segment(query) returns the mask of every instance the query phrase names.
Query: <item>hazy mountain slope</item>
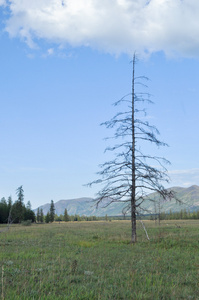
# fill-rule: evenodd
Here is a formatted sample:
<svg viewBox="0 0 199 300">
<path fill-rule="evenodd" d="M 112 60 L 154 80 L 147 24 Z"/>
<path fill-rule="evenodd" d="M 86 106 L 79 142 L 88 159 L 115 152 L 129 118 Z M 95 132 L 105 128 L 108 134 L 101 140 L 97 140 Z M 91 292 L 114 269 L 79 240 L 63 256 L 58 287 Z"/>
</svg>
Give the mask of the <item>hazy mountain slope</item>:
<svg viewBox="0 0 199 300">
<path fill-rule="evenodd" d="M 76 214 L 80 215 L 93 216 L 91 215 L 99 216 L 103 216 L 107 215 L 111 216 L 122 215 L 122 210 L 126 205 L 123 203 L 113 203 L 106 208 L 100 207 L 97 210 L 93 201 L 94 199 L 85 197 L 85 198 L 72 199 L 66 200 L 61 200 L 55 203 L 56 215 L 64 214 L 65 207 L 70 215 L 74 215 Z M 167 201 L 161 201 L 160 204 L 161 211 L 169 212 L 170 210 L 175 211 L 179 211 L 182 209 L 190 209 L 190 211 L 199 210 L 199 186 L 195 185 L 188 188 L 176 187 L 170 188 L 175 191 L 177 196 L 183 203 L 179 205 L 175 200 Z M 153 213 L 155 212 L 155 206 L 153 201 L 146 200 L 143 204 L 143 208 L 148 212 Z M 159 197 L 156 192 L 148 195 L 149 198 L 153 200 L 159 201 Z M 50 208 L 50 203 L 44 205 L 39 207 L 43 209 L 44 215 L 48 212 Z M 156 204 L 156 210 L 158 209 Z M 37 210 L 35 208 L 35 213 Z"/>
<path fill-rule="evenodd" d="M 186 209 L 191 211 L 198 210 L 199 208 L 199 186 L 194 185 L 188 188 L 176 187 L 174 187 L 168 190 L 172 190 L 176 192 L 177 200 L 178 198 L 181 202 L 180 204 L 173 199 L 170 201 L 164 201 L 160 200 L 160 207 L 161 211 L 163 211 L 167 213 L 171 210 L 174 211 L 179 211 L 182 209 Z M 155 212 L 155 206 L 154 202 L 150 201 L 144 201 L 143 206 L 148 212 L 153 213 Z M 154 193 L 149 195 L 150 199 L 153 199 L 157 201 L 155 202 L 159 202 L 159 196 L 156 194 L 158 193 Z M 156 203 L 156 210 L 158 210 L 158 206 Z"/>
<path fill-rule="evenodd" d="M 92 215 L 99 216 L 105 216 L 106 214 L 111 216 L 116 215 L 120 215 L 123 207 L 124 207 L 124 203 L 114 203 L 104 209 L 102 206 L 97 209 L 95 205 L 94 199 L 90 198 L 77 198 L 79 199 L 59 200 L 58 202 L 54 203 L 56 212 L 57 215 L 64 214 L 65 207 L 67 210 L 69 215 L 73 215 L 77 214 L 79 215 L 94 216 Z M 41 209 L 42 208 L 43 209 L 44 215 L 46 215 L 50 208 L 50 203 L 38 207 Z M 33 211 L 37 212 L 37 208 Z"/>
</svg>

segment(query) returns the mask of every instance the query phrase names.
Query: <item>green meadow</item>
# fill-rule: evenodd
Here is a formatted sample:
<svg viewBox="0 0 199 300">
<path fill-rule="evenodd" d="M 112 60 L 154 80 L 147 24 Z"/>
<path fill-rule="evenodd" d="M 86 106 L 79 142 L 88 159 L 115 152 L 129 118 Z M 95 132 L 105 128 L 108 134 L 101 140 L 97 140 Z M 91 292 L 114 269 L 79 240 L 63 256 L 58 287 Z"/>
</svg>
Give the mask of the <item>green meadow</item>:
<svg viewBox="0 0 199 300">
<path fill-rule="evenodd" d="M 1 299 L 27 299 L 67 299 L 71 300 L 84 299 L 114 299 L 195 299 L 199 299 L 199 220 L 173 221 L 162 221 L 160 227 L 153 221 L 144 221 L 150 240 L 147 240 L 144 230 L 139 222 L 137 226 L 138 240 L 136 244 L 130 244 L 130 221 L 121 221 L 75 222 L 44 224 L 35 224 L 31 226 L 12 225 L 9 230 L 2 226 L 0 228 L 0 291 Z"/>
</svg>

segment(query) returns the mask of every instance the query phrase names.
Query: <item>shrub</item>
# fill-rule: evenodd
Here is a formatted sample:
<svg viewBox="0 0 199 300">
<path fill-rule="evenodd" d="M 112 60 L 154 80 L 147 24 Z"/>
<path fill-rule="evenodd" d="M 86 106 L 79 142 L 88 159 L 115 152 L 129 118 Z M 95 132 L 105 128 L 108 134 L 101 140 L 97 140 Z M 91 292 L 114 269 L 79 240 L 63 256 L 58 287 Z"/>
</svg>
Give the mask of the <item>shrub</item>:
<svg viewBox="0 0 199 300">
<path fill-rule="evenodd" d="M 26 221 L 22 221 L 21 224 L 24 226 L 31 226 L 32 224 L 32 220 L 24 220 Z"/>
</svg>

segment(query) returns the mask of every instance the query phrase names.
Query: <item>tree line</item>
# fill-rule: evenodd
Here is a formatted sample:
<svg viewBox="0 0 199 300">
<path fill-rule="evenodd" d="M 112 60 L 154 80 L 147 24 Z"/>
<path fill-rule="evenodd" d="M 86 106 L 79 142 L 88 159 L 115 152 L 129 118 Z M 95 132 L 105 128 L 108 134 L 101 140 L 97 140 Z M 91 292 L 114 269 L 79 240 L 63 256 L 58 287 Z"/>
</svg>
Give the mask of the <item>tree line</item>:
<svg viewBox="0 0 199 300">
<path fill-rule="evenodd" d="M 34 223 L 36 219 L 34 211 L 31 208 L 31 204 L 29 200 L 25 206 L 24 201 L 24 193 L 23 186 L 20 186 L 16 191 L 17 199 L 13 204 L 12 198 L 10 195 L 7 200 L 4 196 L 0 201 L 0 223 L 20 223 L 24 221 L 30 220 Z"/>
<path fill-rule="evenodd" d="M 11 195 L 6 201 L 5 197 L 1 198 L 0 203 L 0 223 L 3 224 L 10 223 L 8 224 L 15 223 L 21 223 L 27 221 L 29 221 L 33 223 L 37 222 L 38 223 L 51 223 L 55 221 L 66 221 L 64 222 L 73 221 L 95 221 L 103 219 L 108 219 L 107 216 L 103 218 L 98 217 L 94 216 L 80 216 L 76 214 L 74 215 L 69 215 L 66 208 L 63 215 L 62 214 L 58 216 L 55 212 L 55 207 L 52 199 L 51 202 L 50 209 L 45 216 L 42 208 L 38 208 L 36 215 L 31 208 L 31 204 L 29 200 L 25 206 L 24 201 L 24 193 L 23 186 L 20 186 L 16 191 L 17 196 L 17 200 L 13 203 Z"/>
<path fill-rule="evenodd" d="M 40 208 L 37 209 L 36 220 L 39 223 L 51 223 L 55 221 L 55 208 L 53 200 L 51 200 L 50 210 L 47 213 L 45 217 L 44 215 L 43 210 L 44 209 Z"/>
<path fill-rule="evenodd" d="M 191 212 L 190 211 L 190 210 L 183 209 L 178 212 L 172 212 L 171 209 L 169 213 L 161 212 L 160 214 L 152 215 L 151 215 L 150 219 L 153 220 L 158 220 L 156 219 L 163 220 L 182 220 L 195 219 L 199 219 L 199 210 Z"/>
<path fill-rule="evenodd" d="M 51 203 L 50 208 L 46 215 L 44 215 L 42 207 L 37 209 L 36 217 L 36 221 L 39 223 L 51 223 L 55 221 L 58 222 L 65 221 L 63 222 L 76 221 L 95 221 L 105 219 L 108 217 L 104 217 L 88 216 L 81 216 L 77 214 L 73 215 L 69 215 L 67 209 L 64 210 L 64 214 L 60 214 L 59 217 L 55 212 L 55 208 L 53 200 L 51 200 Z"/>
<path fill-rule="evenodd" d="M 107 215 L 103 217 L 91 216 L 81 216 L 77 214 L 73 215 L 69 215 L 67 210 L 65 207 L 64 213 L 58 216 L 55 212 L 55 207 L 52 199 L 51 202 L 50 209 L 45 216 L 42 208 L 38 208 L 36 215 L 31 208 L 31 204 L 29 200 L 25 206 L 24 201 L 24 193 L 23 186 L 20 186 L 16 191 L 17 196 L 17 200 L 13 203 L 11 195 L 7 200 L 3 197 L 0 201 L 0 223 L 21 223 L 25 221 L 28 221 L 40 223 L 51 223 L 55 221 L 58 222 L 65 221 L 63 222 L 76 221 L 97 221 L 101 220 L 110 221 L 113 219 L 127 219 L 123 216 L 117 217 L 108 217 Z M 178 212 L 172 212 L 171 209 L 169 213 L 161 212 L 157 213 L 150 216 L 150 220 L 173 220 L 199 219 L 199 211 L 190 212 L 190 210 L 183 209 Z M 149 217 L 146 216 L 147 220 Z"/>
</svg>

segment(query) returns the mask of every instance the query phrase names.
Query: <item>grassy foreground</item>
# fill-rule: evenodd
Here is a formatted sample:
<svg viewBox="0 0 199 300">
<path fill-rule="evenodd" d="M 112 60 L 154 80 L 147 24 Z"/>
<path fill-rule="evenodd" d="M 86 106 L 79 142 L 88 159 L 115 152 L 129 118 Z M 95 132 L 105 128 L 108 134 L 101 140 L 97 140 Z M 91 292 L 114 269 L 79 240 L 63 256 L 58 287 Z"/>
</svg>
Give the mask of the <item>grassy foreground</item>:
<svg viewBox="0 0 199 300">
<path fill-rule="evenodd" d="M 67 299 L 71 300 L 84 299 L 114 299 L 199 299 L 199 221 L 168 221 L 162 222 L 160 227 L 156 226 L 153 221 L 144 221 L 151 241 L 147 240 L 144 231 L 138 222 L 138 243 L 134 245 L 130 244 L 130 221 L 97 222 L 80 222 L 58 223 L 39 225 L 35 224 L 30 227 L 13 225 L 10 230 L 0 233 L 0 299 L 54 299 Z"/>
</svg>

